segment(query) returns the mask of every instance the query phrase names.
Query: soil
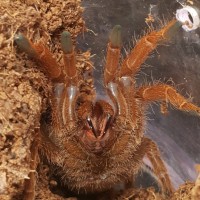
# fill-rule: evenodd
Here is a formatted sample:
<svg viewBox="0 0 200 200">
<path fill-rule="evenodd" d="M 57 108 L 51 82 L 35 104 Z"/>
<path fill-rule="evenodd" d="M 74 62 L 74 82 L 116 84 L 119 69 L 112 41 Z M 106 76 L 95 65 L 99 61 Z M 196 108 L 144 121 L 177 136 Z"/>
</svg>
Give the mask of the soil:
<svg viewBox="0 0 200 200">
<path fill-rule="evenodd" d="M 82 18 L 83 9 L 80 4 L 81 0 L 11 0 L 0 0 L 0 181 L 0 199 L 4 200 L 19 199 L 23 199 L 24 180 L 27 179 L 30 169 L 30 146 L 39 129 L 41 113 L 46 109 L 48 96 L 51 89 L 51 84 L 42 72 L 37 69 L 36 63 L 28 59 L 26 55 L 18 50 L 13 42 L 15 34 L 21 32 L 34 42 L 41 40 L 50 48 L 59 63 L 62 63 L 59 38 L 63 30 L 69 31 L 73 38 L 74 44 L 77 35 L 86 31 L 84 20 Z M 42 160 L 38 168 L 36 194 L 36 199 L 72 199 L 76 199 L 75 197 L 67 198 L 57 189 L 59 184 L 56 179 L 50 178 L 50 169 Z M 90 61 L 90 52 L 77 52 L 77 68 L 82 72 L 87 71 L 89 75 L 81 87 L 82 92 L 88 92 L 92 87 L 92 81 L 90 76 L 92 72 L 92 65 Z M 156 193 L 152 187 L 147 189 L 130 189 L 123 193 L 118 199 L 164 199 L 161 195 Z M 182 186 L 174 193 L 173 200 L 184 199 L 198 199 L 199 185 L 198 181 L 195 183 L 186 183 Z"/>
</svg>

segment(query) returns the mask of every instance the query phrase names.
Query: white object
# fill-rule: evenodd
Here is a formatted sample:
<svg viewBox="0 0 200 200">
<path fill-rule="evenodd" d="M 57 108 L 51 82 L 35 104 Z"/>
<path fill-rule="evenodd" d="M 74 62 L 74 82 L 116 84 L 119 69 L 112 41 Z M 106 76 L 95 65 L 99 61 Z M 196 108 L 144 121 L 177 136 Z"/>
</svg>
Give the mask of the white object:
<svg viewBox="0 0 200 200">
<path fill-rule="evenodd" d="M 186 6 L 182 8 L 177 10 L 176 13 L 176 19 L 182 23 L 183 24 L 182 27 L 186 32 L 191 31 L 197 29 L 199 26 L 200 28 L 200 22 L 199 11 L 197 9 L 190 6 Z"/>
</svg>

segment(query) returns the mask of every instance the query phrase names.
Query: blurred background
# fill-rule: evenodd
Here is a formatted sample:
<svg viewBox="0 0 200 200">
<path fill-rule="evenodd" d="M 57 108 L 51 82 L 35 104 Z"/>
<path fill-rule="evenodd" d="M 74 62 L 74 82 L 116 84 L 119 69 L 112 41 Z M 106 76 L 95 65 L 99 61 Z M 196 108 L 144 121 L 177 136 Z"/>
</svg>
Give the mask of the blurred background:
<svg viewBox="0 0 200 200">
<path fill-rule="evenodd" d="M 194 5 L 200 8 L 197 1 L 175 0 L 125 0 L 121 1 L 113 0 L 83 0 L 82 4 L 85 9 L 84 16 L 87 28 L 91 31 L 79 36 L 78 47 L 84 51 L 90 49 L 94 55 L 92 59 L 94 63 L 95 69 L 94 73 L 95 79 L 95 85 L 100 94 L 103 90 L 102 83 L 102 72 L 104 64 L 109 33 L 113 26 L 117 24 L 121 25 L 123 29 L 123 46 L 127 51 L 132 47 L 134 38 L 138 38 L 144 34 L 149 26 L 144 22 L 150 13 L 154 19 L 153 26 L 158 28 L 163 21 L 172 19 L 175 15 L 177 9 L 182 7 L 182 5 Z M 169 108 L 169 115 L 161 115 L 159 105 L 152 105 L 148 111 L 148 120 L 145 134 L 157 143 L 164 159 L 173 183 L 177 187 L 187 180 L 195 180 L 196 176 L 194 165 L 200 162 L 200 117 Z M 185 32 L 181 27 L 173 36 L 169 42 L 161 45 L 151 54 L 144 64 L 142 70 L 137 76 L 138 85 L 148 82 L 151 83 L 159 79 L 162 82 L 173 82 L 180 93 L 186 97 L 192 96 L 194 103 L 200 106 L 200 29 L 190 32 Z M 122 54 L 125 54 L 125 50 L 122 50 Z"/>
</svg>

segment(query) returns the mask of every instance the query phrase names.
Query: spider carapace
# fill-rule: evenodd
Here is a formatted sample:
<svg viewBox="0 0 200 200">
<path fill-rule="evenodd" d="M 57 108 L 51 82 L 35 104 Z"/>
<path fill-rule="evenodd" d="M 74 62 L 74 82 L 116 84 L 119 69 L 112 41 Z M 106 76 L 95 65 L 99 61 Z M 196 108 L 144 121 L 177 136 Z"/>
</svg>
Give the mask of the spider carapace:
<svg viewBox="0 0 200 200">
<path fill-rule="evenodd" d="M 63 66 L 61 67 L 56 61 L 49 50 L 40 42 L 36 44 L 31 43 L 23 34 L 19 34 L 15 37 L 15 41 L 19 48 L 35 60 L 39 67 L 52 82 L 53 88 L 50 95 L 51 115 L 51 121 L 41 120 L 41 132 L 37 137 L 31 148 L 32 159 L 31 166 L 32 170 L 36 170 L 37 160 L 36 158 L 38 150 L 48 159 L 49 163 L 57 167 L 56 173 L 60 176 L 63 183 L 73 191 L 91 193 L 104 191 L 121 182 L 125 182 L 132 179 L 142 165 L 144 156 L 148 158 L 152 164 L 154 173 L 157 177 L 163 192 L 171 194 L 173 190 L 166 168 L 161 158 L 157 145 L 150 139 L 144 136 L 145 116 L 145 110 L 147 105 L 153 102 L 157 101 L 166 106 L 169 103 L 178 109 L 189 112 L 200 113 L 200 108 L 189 102 L 172 87 L 168 85 L 160 83 L 153 85 L 138 87 L 136 86 L 134 77 L 148 56 L 157 46 L 161 42 L 168 39 L 170 35 L 180 25 L 176 20 L 172 20 L 160 30 L 151 32 L 140 39 L 132 50 L 122 62 L 119 67 L 121 40 L 121 26 L 115 26 L 111 32 L 107 48 L 107 52 L 106 61 L 103 74 L 105 90 L 111 101 L 99 100 L 94 96 L 93 100 L 86 100 L 82 103 L 78 103 L 80 93 L 79 88 L 80 76 L 76 68 L 76 58 L 74 49 L 69 32 L 63 32 L 61 35 L 61 46 L 63 53 Z M 25 199 L 34 199 L 34 188 L 35 182 L 34 171 L 32 171 L 30 177 L 26 184 Z"/>
</svg>

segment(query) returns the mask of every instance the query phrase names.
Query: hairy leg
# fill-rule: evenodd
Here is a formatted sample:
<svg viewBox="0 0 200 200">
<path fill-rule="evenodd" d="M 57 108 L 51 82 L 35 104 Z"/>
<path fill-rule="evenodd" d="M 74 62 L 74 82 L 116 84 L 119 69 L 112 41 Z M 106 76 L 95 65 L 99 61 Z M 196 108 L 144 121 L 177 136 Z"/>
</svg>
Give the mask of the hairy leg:
<svg viewBox="0 0 200 200">
<path fill-rule="evenodd" d="M 74 48 L 72 43 L 70 33 L 65 31 L 61 35 L 61 45 L 63 52 L 64 65 L 63 70 L 63 74 L 65 75 L 64 82 L 65 83 L 58 83 L 54 84 L 54 89 L 52 97 L 53 101 L 52 108 L 53 106 L 53 119 L 54 127 L 58 126 L 60 129 L 64 124 L 64 126 L 68 123 L 69 127 L 73 127 L 75 122 L 75 112 L 76 100 L 79 93 L 78 89 L 79 85 L 78 75 L 76 67 L 76 64 Z"/>
<path fill-rule="evenodd" d="M 62 82 L 68 85 L 71 84 L 77 84 L 77 74 L 75 58 L 75 54 L 73 46 L 71 39 L 70 33 L 66 31 L 64 31 L 61 35 L 61 45 L 63 52 L 64 65 L 64 69 L 62 70 L 60 66 L 58 64 L 50 51 L 41 41 L 35 44 L 34 44 L 27 38 L 22 34 L 21 33 L 15 36 L 15 41 L 18 47 L 23 51 L 31 58 L 36 61 L 40 68 L 47 76 L 50 79 L 54 82 Z"/>
<path fill-rule="evenodd" d="M 146 155 L 148 159 L 149 159 L 152 164 L 154 173 L 155 173 L 156 177 L 158 177 L 158 181 L 159 181 L 162 187 L 162 191 L 168 195 L 171 195 L 173 191 L 174 190 L 167 172 L 167 170 L 165 166 L 163 161 L 162 161 L 160 153 L 157 146 L 151 139 L 145 138 L 144 139 L 142 145 L 146 150 Z"/>
<path fill-rule="evenodd" d="M 18 47 L 23 51 L 28 54 L 28 56 L 36 61 L 42 71 L 44 71 L 48 78 L 52 80 L 54 84 L 53 85 L 53 92 L 51 96 L 52 102 L 51 100 L 53 111 L 53 123 L 56 125 L 54 126 L 59 128 L 63 125 L 68 123 L 74 121 L 74 113 L 75 101 L 78 91 L 78 75 L 76 67 L 75 54 L 73 46 L 71 39 L 70 33 L 65 31 L 61 35 L 61 45 L 63 52 L 64 66 L 62 71 L 61 67 L 57 63 L 55 59 L 52 54 L 47 47 L 46 47 L 40 42 L 36 44 L 32 44 L 23 34 L 19 34 L 15 36 L 15 41 Z M 60 121 L 63 124 L 59 124 Z"/>
<path fill-rule="evenodd" d="M 136 45 L 130 53 L 122 63 L 120 73 L 120 77 L 125 76 L 134 76 L 139 70 L 141 66 L 145 61 L 148 57 L 151 52 L 155 49 L 160 42 L 165 40 L 169 38 L 176 30 L 180 25 L 180 23 L 175 20 L 173 20 L 168 23 L 168 24 L 158 31 L 153 31 L 148 34 L 144 36 L 138 41 Z"/>
<path fill-rule="evenodd" d="M 29 178 L 30 179 L 26 179 L 25 182 L 24 193 L 23 200 L 34 200 L 35 198 L 35 193 L 36 177 L 36 170 L 38 162 L 39 157 L 38 156 L 38 150 L 39 142 L 36 138 L 32 144 L 30 149 L 31 153 L 30 169 Z"/>
<path fill-rule="evenodd" d="M 137 73 L 141 66 L 145 61 L 148 57 L 148 56 L 157 46 L 160 42 L 169 39 L 169 38 L 176 30 L 181 25 L 178 21 L 174 20 L 172 20 L 166 25 L 161 29 L 158 31 L 153 31 L 148 34 L 144 36 L 140 39 L 127 57 L 123 61 L 118 74 L 118 67 L 120 55 L 120 49 L 122 44 L 121 35 L 121 28 L 118 24 L 113 28 L 110 35 L 110 39 L 108 44 L 107 51 L 106 64 L 104 70 L 104 82 L 106 86 L 109 82 L 115 82 L 117 78 L 129 76 L 134 76 L 136 72 Z"/>
<path fill-rule="evenodd" d="M 76 62 L 75 53 L 71 37 L 70 33 L 66 31 L 64 31 L 61 35 L 61 46 L 63 53 L 64 67 L 65 81 L 66 87 L 72 86 L 78 86 L 78 75 L 76 67 Z"/>
<path fill-rule="evenodd" d="M 121 39 L 121 27 L 118 25 L 116 25 L 112 30 L 110 35 L 109 42 L 107 47 L 107 51 L 106 62 L 104 69 L 104 84 L 107 86 L 108 83 L 111 82 L 116 81 L 120 56 L 120 51 L 122 42 Z"/>
<path fill-rule="evenodd" d="M 163 102 L 170 103 L 176 108 L 187 112 L 193 112 L 199 114 L 200 114 L 200 107 L 197 106 L 191 103 L 181 95 L 172 87 L 168 85 L 164 84 L 157 84 L 159 85 L 146 86 L 139 88 L 137 92 L 136 93 L 136 98 L 138 98 L 147 103 L 156 102 L 154 101 L 159 101 Z"/>
<path fill-rule="evenodd" d="M 60 67 L 57 63 L 55 58 L 54 58 L 52 54 L 46 46 L 41 42 L 34 44 L 27 38 L 22 34 L 21 33 L 15 36 L 15 41 L 20 50 L 24 51 L 30 58 L 36 61 L 40 68 L 47 76 L 49 78 L 52 80 L 62 81 L 63 80 L 63 76 L 62 71 Z"/>
</svg>

